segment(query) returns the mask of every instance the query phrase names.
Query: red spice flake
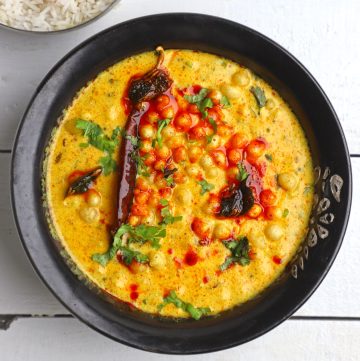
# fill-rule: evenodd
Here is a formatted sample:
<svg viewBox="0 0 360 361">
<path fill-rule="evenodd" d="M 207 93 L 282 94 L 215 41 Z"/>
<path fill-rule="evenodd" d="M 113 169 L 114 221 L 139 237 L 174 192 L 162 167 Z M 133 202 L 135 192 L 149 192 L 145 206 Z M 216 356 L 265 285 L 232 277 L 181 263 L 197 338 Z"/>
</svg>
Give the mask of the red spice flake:
<svg viewBox="0 0 360 361">
<path fill-rule="evenodd" d="M 209 277 L 208 276 L 204 276 L 203 279 L 203 283 L 205 284 L 209 282 Z"/>
<path fill-rule="evenodd" d="M 248 253 L 250 259 L 253 260 L 256 258 L 256 254 L 251 248 Z"/>
<path fill-rule="evenodd" d="M 189 250 L 185 255 L 184 259 L 184 263 L 185 263 L 190 266 L 191 266 L 195 265 L 198 261 L 199 257 L 198 257 L 197 253 L 192 250 Z"/>
<path fill-rule="evenodd" d="M 178 268 L 182 268 L 182 262 L 183 264 L 182 260 L 177 257 L 176 257 L 172 260 L 174 260 L 175 264 L 177 267 Z"/>
<path fill-rule="evenodd" d="M 167 251 L 167 252 L 170 256 L 173 252 L 173 249 L 169 248 Z"/>
<path fill-rule="evenodd" d="M 272 260 L 273 260 L 274 263 L 280 265 L 282 263 L 282 259 L 278 256 L 273 256 Z"/>
<path fill-rule="evenodd" d="M 140 294 L 136 291 L 134 291 L 130 293 L 130 296 L 131 300 L 136 301 L 139 295 Z"/>
<path fill-rule="evenodd" d="M 136 291 L 138 289 L 138 285 L 136 284 L 131 284 L 130 287 L 131 292 L 132 291 Z"/>
<path fill-rule="evenodd" d="M 218 277 L 219 276 L 222 274 L 222 271 L 220 270 L 216 270 L 215 273 Z"/>
</svg>

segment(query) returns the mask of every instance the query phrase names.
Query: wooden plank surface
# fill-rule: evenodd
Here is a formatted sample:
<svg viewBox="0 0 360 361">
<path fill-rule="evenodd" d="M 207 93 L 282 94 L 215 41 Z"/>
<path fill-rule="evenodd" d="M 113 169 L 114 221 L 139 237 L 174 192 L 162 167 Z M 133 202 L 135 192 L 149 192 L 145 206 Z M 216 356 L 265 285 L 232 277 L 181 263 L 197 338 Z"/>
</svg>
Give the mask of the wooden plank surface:
<svg viewBox="0 0 360 361">
<path fill-rule="evenodd" d="M 314 2 L 310 0 L 295 2 L 283 0 L 269 1 L 264 0 L 250 1 L 227 0 L 223 1 L 215 0 L 200 1 L 186 0 L 179 1 L 157 0 L 123 0 L 115 9 L 93 24 L 76 31 L 48 36 L 28 34 L 0 30 L 0 122 L 1 126 L 0 137 L 0 149 L 10 149 L 18 123 L 36 87 L 51 67 L 66 53 L 77 44 L 99 31 L 117 23 L 131 18 L 154 13 L 179 11 L 205 13 L 228 18 L 249 26 L 263 33 L 278 42 L 292 53 L 309 69 L 325 90 L 339 115 L 349 143 L 349 148 L 352 153 L 360 153 L 360 128 L 357 124 L 357 116 L 360 112 L 360 103 L 356 94 L 360 93 L 360 80 L 357 62 L 360 57 L 360 48 L 357 43 L 360 36 L 360 25 L 356 13 L 360 13 L 360 2 L 349 0 L 338 1 L 332 0 Z"/>
<path fill-rule="evenodd" d="M 227 350 L 205 355 L 183 356 L 173 356 L 153 354 L 133 349 L 115 342 L 99 335 L 74 319 L 22 319 L 15 322 L 9 330 L 0 334 L 0 358 L 5 361 L 22 360 L 29 360 L 44 361 L 61 361 L 65 360 L 88 361 L 104 360 L 109 361 L 137 361 L 141 360 L 152 361 L 164 361 L 170 360 L 183 361 L 187 360 L 198 361 L 202 360 L 213 361 L 231 361 L 246 360 L 267 361 L 271 360 L 312 361 L 358 361 L 358 341 L 360 337 L 360 322 L 318 321 L 287 321 L 266 335 L 246 344 Z"/>
<path fill-rule="evenodd" d="M 1 172 L 0 178 L 0 314 L 58 314 L 67 312 L 45 288 L 35 275 L 25 255 L 17 235 L 10 210 L 9 181 L 8 172 Z M 328 275 L 317 291 L 311 298 L 296 314 L 303 316 L 345 316 L 360 317 L 360 288 L 353 285 L 360 285 L 360 274 L 358 270 L 358 260 L 360 252 L 359 232 L 360 206 L 360 187 L 355 186 L 352 211 L 346 236 L 338 257 Z M 355 182 L 360 179 L 360 158 L 352 158 L 353 174 Z M 0 154 L 0 169 L 9 169 L 10 154 Z"/>
</svg>

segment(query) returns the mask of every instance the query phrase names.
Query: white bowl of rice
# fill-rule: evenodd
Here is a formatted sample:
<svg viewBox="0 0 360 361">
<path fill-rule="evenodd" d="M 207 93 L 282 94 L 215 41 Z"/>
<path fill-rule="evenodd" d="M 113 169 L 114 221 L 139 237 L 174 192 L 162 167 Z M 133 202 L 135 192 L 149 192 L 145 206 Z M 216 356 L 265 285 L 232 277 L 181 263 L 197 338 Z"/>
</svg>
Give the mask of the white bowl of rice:
<svg viewBox="0 0 360 361">
<path fill-rule="evenodd" d="M 0 24 L 13 29 L 34 32 L 56 32 L 75 28 L 88 23 L 102 15 L 120 0 L 0 0 Z"/>
</svg>

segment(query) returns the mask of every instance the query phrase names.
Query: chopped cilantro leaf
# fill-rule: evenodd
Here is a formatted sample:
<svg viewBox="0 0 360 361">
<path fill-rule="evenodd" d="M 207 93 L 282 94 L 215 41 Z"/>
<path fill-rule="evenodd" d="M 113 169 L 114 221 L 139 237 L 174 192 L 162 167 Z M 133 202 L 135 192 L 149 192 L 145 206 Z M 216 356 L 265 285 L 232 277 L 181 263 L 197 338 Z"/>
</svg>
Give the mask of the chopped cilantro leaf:
<svg viewBox="0 0 360 361">
<path fill-rule="evenodd" d="M 143 157 L 140 156 L 138 150 L 136 149 L 131 153 L 131 157 L 137 164 L 137 173 L 145 177 L 149 177 L 150 175 L 149 169 L 148 168 L 145 164 L 144 162 L 146 155 Z"/>
<path fill-rule="evenodd" d="M 160 148 L 161 146 L 162 148 L 162 138 L 161 133 L 164 127 L 165 128 L 171 121 L 171 119 L 163 119 L 158 121 L 158 129 L 156 135 L 156 140 Z"/>
<path fill-rule="evenodd" d="M 249 250 L 250 252 L 249 243 L 247 237 L 241 237 L 236 241 L 223 241 L 224 246 L 229 249 L 231 253 L 231 256 L 227 257 L 224 262 L 220 267 L 220 270 L 223 271 L 230 267 L 232 264 L 237 263 L 243 266 L 249 265 L 250 261 Z"/>
<path fill-rule="evenodd" d="M 208 120 L 212 127 L 213 127 L 214 133 L 215 135 L 217 132 L 217 124 L 213 118 L 211 117 L 210 116 Z"/>
<path fill-rule="evenodd" d="M 201 113 L 203 118 L 207 118 L 208 114 L 207 109 L 213 107 L 213 103 L 211 99 L 206 97 L 208 96 L 209 90 L 205 88 L 202 88 L 199 92 L 198 94 L 192 95 L 185 95 L 184 97 L 189 103 L 196 104 L 197 107 Z"/>
<path fill-rule="evenodd" d="M 100 126 L 91 121 L 80 119 L 76 119 L 76 128 L 83 130 L 83 135 L 88 138 L 88 143 L 93 146 L 102 151 L 107 152 L 111 154 L 115 149 L 116 145 L 119 143 L 119 139 L 113 134 L 111 138 L 110 138 L 105 134 Z"/>
<path fill-rule="evenodd" d="M 133 250 L 128 247 L 122 246 L 119 247 L 119 251 L 121 254 L 122 260 L 125 264 L 129 266 L 135 258 L 136 262 L 143 263 L 147 263 L 149 260 L 148 256 L 138 251 Z"/>
<path fill-rule="evenodd" d="M 167 186 L 171 186 L 170 187 L 174 186 L 175 183 L 174 182 L 173 176 L 172 175 L 166 178 L 165 179 Z"/>
<path fill-rule="evenodd" d="M 170 211 L 169 207 L 169 203 L 166 199 L 162 199 L 161 198 L 160 203 L 163 207 L 160 212 L 162 217 L 163 217 L 162 221 L 160 223 L 161 225 L 165 225 L 172 224 L 178 221 L 180 221 L 182 220 L 182 216 L 173 216 Z"/>
<path fill-rule="evenodd" d="M 242 163 L 238 163 L 237 166 L 239 170 L 239 172 L 238 177 L 237 177 L 239 181 L 243 181 L 247 179 L 249 175 L 247 172 L 246 168 L 245 167 Z"/>
<path fill-rule="evenodd" d="M 92 259 L 104 266 L 112 259 L 119 250 L 123 258 L 124 263 L 129 265 L 134 258 L 137 262 L 146 263 L 148 260 L 147 256 L 137 251 L 132 250 L 129 248 L 129 244 L 134 243 L 138 243 L 143 244 L 147 242 L 151 243 L 152 247 L 158 249 L 160 246 L 159 241 L 166 236 L 166 231 L 165 227 L 149 226 L 142 224 L 135 227 L 124 223 L 116 232 L 113 239 L 113 243 L 106 253 L 98 254 L 93 254 Z M 123 244 L 123 236 L 128 233 L 127 245 Z"/>
<path fill-rule="evenodd" d="M 167 206 L 169 204 L 168 200 L 167 200 L 163 198 L 161 198 L 159 202 L 162 206 Z"/>
<path fill-rule="evenodd" d="M 197 103 L 201 101 L 206 97 L 209 92 L 208 89 L 204 88 L 202 88 L 199 92 L 198 94 L 192 95 L 186 95 L 184 96 L 185 100 L 186 100 L 190 103 Z"/>
<path fill-rule="evenodd" d="M 130 140 L 131 144 L 135 147 L 137 147 L 139 145 L 139 141 L 138 138 L 131 135 L 125 135 L 125 139 L 126 139 Z"/>
<path fill-rule="evenodd" d="M 270 154 L 265 154 L 265 158 L 269 161 L 272 162 L 273 160 L 272 155 Z"/>
<path fill-rule="evenodd" d="M 101 165 L 105 176 L 109 175 L 111 173 L 116 170 L 117 166 L 117 164 L 110 154 L 108 154 L 98 160 L 100 165 Z"/>
<path fill-rule="evenodd" d="M 201 186 L 201 190 L 200 194 L 203 195 L 207 192 L 211 191 L 215 187 L 214 185 L 209 183 L 204 179 L 203 180 L 196 182 Z"/>
<path fill-rule="evenodd" d="M 88 143 L 80 143 L 80 147 L 84 148 L 91 145 L 105 153 L 105 155 L 99 159 L 99 163 L 103 168 L 104 175 L 108 175 L 112 172 L 116 170 L 116 161 L 111 157 L 116 147 L 119 143 L 119 136 L 122 130 L 120 127 L 115 128 L 112 133 L 111 137 L 108 137 L 100 126 L 91 121 L 80 119 L 76 119 L 76 128 L 83 130 L 83 135 L 87 137 Z"/>
<path fill-rule="evenodd" d="M 171 290 L 173 291 L 170 291 L 169 295 L 164 298 L 163 297 L 163 302 L 158 306 L 158 310 L 161 311 L 163 307 L 164 307 L 169 304 L 174 304 L 175 306 L 176 307 L 181 309 L 190 314 L 190 316 L 196 320 L 199 320 L 201 317 L 206 315 L 210 313 L 211 311 L 208 307 L 204 308 L 203 307 L 199 308 L 195 307 L 191 304 L 183 301 L 177 296 L 175 291 Z"/>
<path fill-rule="evenodd" d="M 231 104 L 228 98 L 224 95 L 223 94 L 220 100 L 220 104 L 224 106 L 222 107 L 227 107 L 231 106 Z"/>
</svg>

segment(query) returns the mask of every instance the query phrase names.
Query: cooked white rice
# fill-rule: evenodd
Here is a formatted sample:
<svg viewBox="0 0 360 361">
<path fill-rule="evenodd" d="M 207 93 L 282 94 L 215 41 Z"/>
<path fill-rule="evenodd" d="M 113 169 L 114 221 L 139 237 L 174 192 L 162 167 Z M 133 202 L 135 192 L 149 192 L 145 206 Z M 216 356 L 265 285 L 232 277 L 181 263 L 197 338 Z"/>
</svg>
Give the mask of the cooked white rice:
<svg viewBox="0 0 360 361">
<path fill-rule="evenodd" d="M 36 31 L 49 31 L 60 30 L 73 27 L 87 21 L 101 13 L 112 4 L 115 0 L 0 0 L 0 22 L 8 26 L 15 28 Z"/>
</svg>

